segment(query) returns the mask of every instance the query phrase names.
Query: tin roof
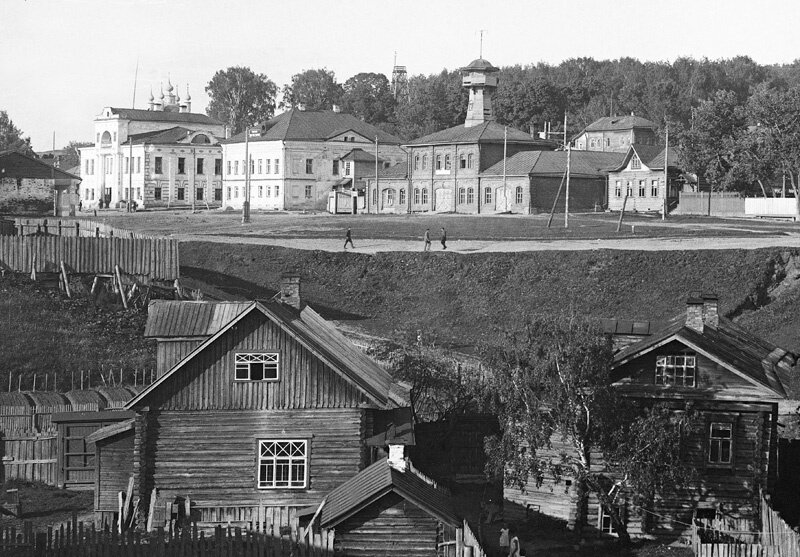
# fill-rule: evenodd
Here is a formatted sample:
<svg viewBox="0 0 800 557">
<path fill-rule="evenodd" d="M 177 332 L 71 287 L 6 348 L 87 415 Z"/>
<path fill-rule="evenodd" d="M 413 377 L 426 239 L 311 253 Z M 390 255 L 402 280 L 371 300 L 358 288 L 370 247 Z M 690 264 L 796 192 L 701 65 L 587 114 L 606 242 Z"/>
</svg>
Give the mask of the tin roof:
<svg viewBox="0 0 800 557">
<path fill-rule="evenodd" d="M 459 143 L 463 144 L 476 143 L 503 143 L 505 139 L 509 144 L 525 144 L 539 146 L 543 149 L 554 149 L 557 144 L 552 141 L 535 138 L 525 132 L 512 128 L 507 128 L 507 138 L 504 139 L 506 127 L 494 121 L 488 121 L 481 124 L 468 127 L 462 124 L 421 137 L 408 143 L 412 146 Z"/>
<path fill-rule="evenodd" d="M 60 179 L 81 180 L 80 177 L 56 168 L 45 162 L 12 150 L 0 151 L 0 175 L 6 178 L 22 178 L 45 179 L 55 178 Z"/>
<path fill-rule="evenodd" d="M 505 172 L 507 176 L 521 176 L 525 175 L 542 176 L 562 176 L 567 169 L 567 151 L 525 151 L 513 155 L 505 161 Z M 623 153 L 586 151 L 572 150 L 570 154 L 570 175 L 576 177 L 605 177 L 610 169 L 618 165 L 625 156 Z M 503 175 L 503 160 L 497 163 L 482 172 L 482 176 L 495 175 Z"/>
<path fill-rule="evenodd" d="M 642 163 L 649 168 L 655 170 L 663 170 L 664 166 L 665 147 L 659 146 L 636 144 L 632 144 L 617 165 L 609 170 L 613 172 L 620 171 L 627 167 L 630 160 L 634 153 L 638 156 Z M 677 148 L 671 148 L 668 153 L 669 165 L 672 168 L 678 168 L 678 161 Z"/>
<path fill-rule="evenodd" d="M 329 528 L 345 520 L 389 493 L 396 493 L 438 519 L 455 527 L 461 527 L 461 521 L 455 511 L 453 503 L 449 496 L 426 481 L 409 468 L 402 472 L 389 465 L 388 460 L 382 459 L 367 468 L 329 493 L 323 506 L 320 519 L 322 527 Z"/>
<path fill-rule="evenodd" d="M 587 126 L 584 131 L 605 131 L 626 130 L 636 128 L 645 128 L 656 129 L 656 124 L 648 119 L 633 115 L 626 115 L 624 116 L 612 116 L 602 117 Z"/>
<path fill-rule="evenodd" d="M 158 130 L 136 134 L 132 134 L 128 138 L 132 144 L 176 144 L 180 143 L 187 144 L 185 140 L 189 136 L 196 133 L 208 136 L 211 134 L 201 131 L 193 130 L 180 126 L 176 126 L 163 130 Z M 216 145 L 216 141 L 209 143 L 190 144 L 193 146 L 207 146 Z"/>
<path fill-rule="evenodd" d="M 184 112 L 162 111 L 126 108 L 121 108 L 109 107 L 112 114 L 118 115 L 123 119 L 134 121 L 188 123 L 214 125 L 219 126 L 225 123 L 204 114 Z"/>
<path fill-rule="evenodd" d="M 499 68 L 495 67 L 487 60 L 482 58 L 478 58 L 469 63 L 469 64 L 461 69 L 462 72 L 475 71 L 494 72 L 499 71 Z"/>
<path fill-rule="evenodd" d="M 153 300 L 148 307 L 148 314 L 144 334 L 146 338 L 207 337 L 216 333 L 252 304 L 252 302 L 222 302 Z"/>
</svg>

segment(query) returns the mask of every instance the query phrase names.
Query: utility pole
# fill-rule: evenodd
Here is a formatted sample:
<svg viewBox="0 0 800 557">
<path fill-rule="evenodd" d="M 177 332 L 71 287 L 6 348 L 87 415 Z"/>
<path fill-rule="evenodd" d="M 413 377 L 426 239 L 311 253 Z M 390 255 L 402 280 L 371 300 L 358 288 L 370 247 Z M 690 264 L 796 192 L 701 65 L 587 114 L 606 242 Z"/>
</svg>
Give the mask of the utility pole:
<svg viewBox="0 0 800 557">
<path fill-rule="evenodd" d="M 380 194 L 378 173 L 379 169 L 378 154 L 379 147 L 378 138 L 378 134 L 375 137 L 375 192 L 376 198 Z M 380 212 L 380 204 L 377 207 L 377 212 Z M 354 166 L 356 161 L 353 161 Z"/>
<path fill-rule="evenodd" d="M 132 195 L 132 171 L 133 167 L 132 146 L 132 138 L 129 136 L 128 140 L 129 144 L 128 172 L 129 176 L 129 188 L 128 197 L 127 212 L 132 212 L 132 204 L 133 200 Z"/>
<path fill-rule="evenodd" d="M 504 136 L 503 159 L 503 182 L 502 180 L 503 188 L 503 193 L 505 201 L 505 205 L 504 209 L 508 209 L 506 185 L 507 181 L 506 165 L 507 157 L 507 126 L 504 126 Z M 480 190 L 477 194 L 480 195 Z"/>
<path fill-rule="evenodd" d="M 664 196 L 662 210 L 662 220 L 666 219 L 668 208 L 668 197 L 669 193 L 668 176 L 668 166 L 669 144 L 669 136 L 668 121 L 665 120 L 665 139 L 664 162 Z"/>
<path fill-rule="evenodd" d="M 250 169 L 249 146 L 249 138 L 250 128 L 246 125 L 245 128 L 245 198 L 243 203 L 242 224 L 250 224 Z"/>
<path fill-rule="evenodd" d="M 565 190 L 565 216 L 564 227 L 568 229 L 569 223 L 569 209 L 570 175 L 571 153 L 571 147 L 567 145 L 567 168 Z"/>
</svg>

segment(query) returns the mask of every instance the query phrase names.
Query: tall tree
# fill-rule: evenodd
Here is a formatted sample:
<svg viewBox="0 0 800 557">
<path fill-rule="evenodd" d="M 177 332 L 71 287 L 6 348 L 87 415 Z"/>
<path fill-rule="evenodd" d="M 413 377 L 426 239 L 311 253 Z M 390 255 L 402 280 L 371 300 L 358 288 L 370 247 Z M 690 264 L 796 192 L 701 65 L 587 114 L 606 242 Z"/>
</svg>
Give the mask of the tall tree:
<svg viewBox="0 0 800 557">
<path fill-rule="evenodd" d="M 80 148 L 93 146 L 95 144 L 90 142 L 71 141 L 62 149 L 66 152 L 60 163 L 60 168 L 64 170 L 80 165 Z"/>
<path fill-rule="evenodd" d="M 228 124 L 234 134 L 242 131 L 247 126 L 251 126 L 268 119 L 274 115 L 277 86 L 265 74 L 257 74 L 247 67 L 236 66 L 217 71 L 205 88 L 210 100 L 206 113 L 210 116 L 218 119 Z"/>
<path fill-rule="evenodd" d="M 688 422 L 687 414 L 672 412 L 660 406 L 643 407 L 619 396 L 612 386 L 610 373 L 613 355 L 610 339 L 604 336 L 589 322 L 572 316 L 529 319 L 520 330 L 507 333 L 502 344 L 488 351 L 489 387 L 501 427 L 500 435 L 486 439 L 486 453 L 489 459 L 487 474 L 503 474 L 506 485 L 524 487 L 529 478 L 537 479 L 550 473 L 558 482 L 565 475 L 575 479 L 579 493 L 577 532 L 586 520 L 583 512 L 589 491 L 596 496 L 610 517 L 622 543 L 630 543 L 630 538 L 617 503 L 623 494 L 633 497 L 635 504 L 651 501 L 655 494 L 674 488 L 691 476 L 680 461 L 681 422 Z M 559 454 L 550 447 L 554 436 L 562 438 L 572 450 Z M 593 463 L 592 454 L 602 453 L 602 461 Z"/>
<path fill-rule="evenodd" d="M 31 146 L 29 137 L 23 137 L 23 132 L 15 126 L 5 110 L 0 110 L 0 151 L 5 150 L 12 150 L 27 154 L 33 154 L 33 150 Z"/>
<path fill-rule="evenodd" d="M 376 73 L 359 73 L 346 81 L 343 86 L 342 107 L 344 111 L 354 115 L 368 123 L 373 124 L 393 122 L 395 118 L 394 111 L 396 103 L 388 80 L 385 75 Z"/>
<path fill-rule="evenodd" d="M 308 110 L 330 110 L 341 102 L 343 93 L 342 86 L 337 83 L 334 72 L 323 69 L 310 69 L 294 75 L 290 84 L 283 85 L 280 108 L 296 108 L 301 106 Z"/>
</svg>

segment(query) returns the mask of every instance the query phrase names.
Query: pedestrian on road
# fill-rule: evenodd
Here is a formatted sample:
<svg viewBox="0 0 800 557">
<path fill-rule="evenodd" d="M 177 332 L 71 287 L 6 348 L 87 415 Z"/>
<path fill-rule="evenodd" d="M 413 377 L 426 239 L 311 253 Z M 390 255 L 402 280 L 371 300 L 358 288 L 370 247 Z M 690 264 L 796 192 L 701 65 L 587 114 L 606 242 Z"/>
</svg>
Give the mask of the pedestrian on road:
<svg viewBox="0 0 800 557">
<path fill-rule="evenodd" d="M 429 251 L 431 246 L 430 233 L 429 229 L 426 229 L 425 233 L 424 234 L 424 250 L 425 252 Z"/>
<path fill-rule="evenodd" d="M 355 249 L 354 246 L 351 235 L 351 230 L 349 227 L 346 232 L 346 236 L 344 246 L 345 251 L 347 248 L 348 243 L 350 244 L 351 248 Z"/>
<path fill-rule="evenodd" d="M 447 249 L 446 242 L 447 238 L 446 231 L 444 227 L 442 227 L 441 230 L 441 235 L 440 242 L 441 240 L 442 249 L 445 250 Z"/>
</svg>

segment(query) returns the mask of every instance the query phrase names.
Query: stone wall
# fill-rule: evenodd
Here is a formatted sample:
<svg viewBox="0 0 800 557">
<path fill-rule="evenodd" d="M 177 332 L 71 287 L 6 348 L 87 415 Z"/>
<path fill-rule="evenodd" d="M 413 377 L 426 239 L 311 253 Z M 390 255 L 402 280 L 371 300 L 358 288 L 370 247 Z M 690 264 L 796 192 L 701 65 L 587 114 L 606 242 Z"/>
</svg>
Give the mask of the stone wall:
<svg viewBox="0 0 800 557">
<path fill-rule="evenodd" d="M 27 214 L 39 214 L 52 212 L 54 201 L 52 180 L 44 179 L 18 178 L 1 178 L 0 183 L 0 213 Z"/>
</svg>

